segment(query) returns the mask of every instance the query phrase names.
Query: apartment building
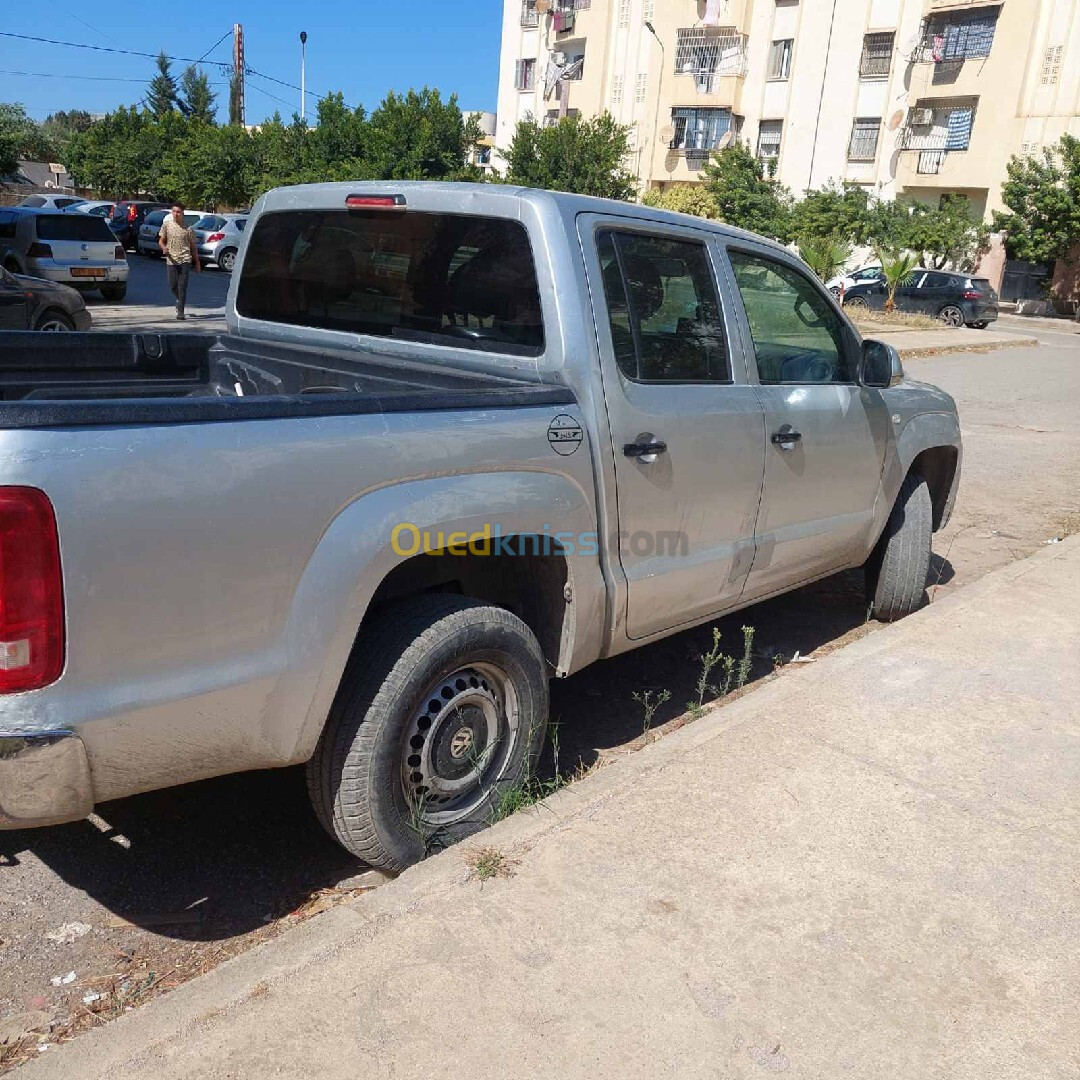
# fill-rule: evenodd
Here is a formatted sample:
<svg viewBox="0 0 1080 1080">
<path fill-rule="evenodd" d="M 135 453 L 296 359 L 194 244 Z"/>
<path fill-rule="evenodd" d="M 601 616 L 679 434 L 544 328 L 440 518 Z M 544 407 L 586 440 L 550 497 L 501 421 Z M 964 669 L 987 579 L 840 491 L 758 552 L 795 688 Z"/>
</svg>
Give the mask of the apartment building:
<svg viewBox="0 0 1080 1080">
<path fill-rule="evenodd" d="M 886 199 L 901 194 L 935 202 L 943 192 L 964 192 L 984 215 L 999 208 L 1007 158 L 1052 144 L 1066 131 L 1080 135 L 1080 0 L 554 0 L 505 0 L 496 135 L 496 150 L 507 147 L 518 121 L 530 115 L 544 123 L 577 113 L 588 116 L 606 110 L 631 129 L 632 166 L 644 187 L 699 181 L 710 154 L 736 138 L 744 139 L 785 185 L 797 192 L 833 181 L 862 184 Z"/>
</svg>

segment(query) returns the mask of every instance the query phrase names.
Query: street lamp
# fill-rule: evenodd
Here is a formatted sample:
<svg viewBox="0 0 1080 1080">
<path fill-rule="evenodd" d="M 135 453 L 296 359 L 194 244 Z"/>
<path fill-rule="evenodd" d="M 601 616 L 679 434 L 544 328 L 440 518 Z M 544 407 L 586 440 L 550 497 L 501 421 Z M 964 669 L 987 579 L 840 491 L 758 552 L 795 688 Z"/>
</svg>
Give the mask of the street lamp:
<svg viewBox="0 0 1080 1080">
<path fill-rule="evenodd" d="M 652 131 L 652 143 L 656 140 L 659 130 L 659 114 L 662 91 L 662 84 L 666 55 L 664 44 L 654 27 L 651 21 L 646 20 L 644 26 L 658 42 L 661 50 L 661 62 L 654 115 L 654 123 Z M 655 149 L 650 143 L 650 156 L 647 162 L 649 175 L 646 179 L 646 184 L 651 180 L 652 166 L 652 157 L 655 153 Z"/>
<path fill-rule="evenodd" d="M 304 120 L 306 113 L 306 43 L 308 35 L 305 31 L 301 31 L 299 36 L 301 44 L 301 119 Z"/>
</svg>

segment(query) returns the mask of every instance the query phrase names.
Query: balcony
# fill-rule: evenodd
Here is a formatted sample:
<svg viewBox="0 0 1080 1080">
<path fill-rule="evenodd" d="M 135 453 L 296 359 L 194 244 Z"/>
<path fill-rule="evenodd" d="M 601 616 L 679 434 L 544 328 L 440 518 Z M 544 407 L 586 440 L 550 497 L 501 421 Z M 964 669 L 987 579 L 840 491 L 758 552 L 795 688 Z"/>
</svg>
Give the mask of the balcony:
<svg viewBox="0 0 1080 1080">
<path fill-rule="evenodd" d="M 716 92 L 718 79 L 744 77 L 747 72 L 747 35 L 739 33 L 734 27 L 700 27 L 678 29 L 675 56 L 674 75 L 692 77 L 698 93 L 709 94 Z"/>
<path fill-rule="evenodd" d="M 896 148 L 903 151 L 934 152 L 966 151 L 969 147 L 977 109 L 978 98 L 919 101 L 908 113 L 905 124 L 898 133 Z"/>
<path fill-rule="evenodd" d="M 984 58 L 990 55 L 1001 5 L 984 5 L 965 10 L 931 13 L 923 22 L 920 41 L 910 58 L 912 63 L 959 64 L 968 59 Z"/>
<path fill-rule="evenodd" d="M 726 108 L 675 108 L 671 110 L 672 137 L 668 145 L 669 152 L 685 157 L 687 168 L 693 171 L 703 168 L 713 153 L 727 145 L 741 133 L 743 118 Z"/>
<path fill-rule="evenodd" d="M 540 20 L 540 14 L 536 8 L 536 0 L 522 0 L 520 19 L 520 24 L 522 28 L 538 28 Z"/>
</svg>

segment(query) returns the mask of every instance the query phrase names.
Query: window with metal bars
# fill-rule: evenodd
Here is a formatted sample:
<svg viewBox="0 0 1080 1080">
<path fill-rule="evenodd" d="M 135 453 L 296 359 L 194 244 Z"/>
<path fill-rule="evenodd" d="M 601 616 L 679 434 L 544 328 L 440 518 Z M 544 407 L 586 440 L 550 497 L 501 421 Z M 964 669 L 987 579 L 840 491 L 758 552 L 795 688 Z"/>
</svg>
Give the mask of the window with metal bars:
<svg viewBox="0 0 1080 1080">
<path fill-rule="evenodd" d="M 881 118 L 856 118 L 853 122 L 850 138 L 847 157 L 849 161 L 858 162 L 871 162 L 875 160 L 881 122 Z"/>
<path fill-rule="evenodd" d="M 783 39 L 772 42 L 768 58 L 767 75 L 768 80 L 785 80 L 789 78 L 790 74 L 793 45 L 793 39 Z"/>
<path fill-rule="evenodd" d="M 885 77 L 890 73 L 895 36 L 894 32 L 881 32 L 864 35 L 860 66 L 860 76 L 866 78 Z"/>
<path fill-rule="evenodd" d="M 915 60 L 934 63 L 986 57 L 990 54 L 1000 10 L 1000 4 L 971 11 L 951 11 L 932 15 L 924 21 L 920 46 Z"/>
<path fill-rule="evenodd" d="M 779 159 L 782 136 L 783 121 L 779 120 L 762 120 L 759 126 L 757 146 L 757 158 L 762 161 L 775 161 Z"/>
<path fill-rule="evenodd" d="M 520 25 L 525 28 L 533 28 L 538 27 L 540 16 L 536 8 L 536 0 L 522 0 L 520 21 Z"/>
<path fill-rule="evenodd" d="M 688 156 L 707 156 L 709 152 L 718 148 L 721 141 L 727 133 L 738 134 L 742 118 L 733 115 L 729 108 L 673 108 L 671 114 L 674 133 L 669 148 L 686 152 Z"/>
<path fill-rule="evenodd" d="M 1044 54 L 1040 80 L 1042 85 L 1056 85 L 1059 79 L 1063 48 L 1062 44 L 1046 47 Z"/>
<path fill-rule="evenodd" d="M 628 27 L 630 23 L 631 7 L 631 0 L 619 0 L 618 17 L 618 27 L 623 28 Z"/>
<path fill-rule="evenodd" d="M 515 88 L 520 91 L 530 91 L 534 89 L 535 83 L 536 60 L 531 58 L 516 60 L 515 69 Z"/>
<path fill-rule="evenodd" d="M 611 97 L 612 104 L 621 104 L 623 99 L 625 76 L 621 74 L 616 74 L 613 78 Z"/>
<path fill-rule="evenodd" d="M 977 106 L 978 98 L 965 99 L 920 101 L 909 112 L 905 127 L 900 132 L 898 144 L 901 149 L 923 151 L 963 151 L 969 148 Z"/>
<path fill-rule="evenodd" d="M 741 76 L 746 74 L 746 36 L 741 34 L 733 27 L 701 27 L 678 29 L 675 56 L 675 75 L 693 75 L 701 92 L 712 92 L 714 76 Z"/>
<path fill-rule="evenodd" d="M 647 73 L 638 73 L 636 77 L 635 94 L 635 102 L 640 104 L 646 102 L 647 88 L 647 82 L 648 78 Z"/>
<path fill-rule="evenodd" d="M 645 0 L 643 12 L 643 16 L 644 20 L 651 21 L 655 16 L 655 0 Z"/>
</svg>

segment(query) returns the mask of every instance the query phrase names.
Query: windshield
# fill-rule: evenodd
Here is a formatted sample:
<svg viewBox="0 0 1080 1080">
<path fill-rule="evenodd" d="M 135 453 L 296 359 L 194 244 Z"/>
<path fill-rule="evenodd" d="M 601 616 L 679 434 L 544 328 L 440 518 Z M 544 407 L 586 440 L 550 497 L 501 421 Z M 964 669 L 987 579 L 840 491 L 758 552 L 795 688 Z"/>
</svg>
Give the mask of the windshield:
<svg viewBox="0 0 1080 1080">
<path fill-rule="evenodd" d="M 144 226 L 160 226 L 163 222 L 168 212 L 163 210 L 157 210 L 147 215 L 144 221 Z"/>
<path fill-rule="evenodd" d="M 113 235 L 103 220 L 89 216 L 61 214 L 38 215 L 36 223 L 37 236 L 39 240 L 48 241 L 115 242 Z"/>
</svg>

